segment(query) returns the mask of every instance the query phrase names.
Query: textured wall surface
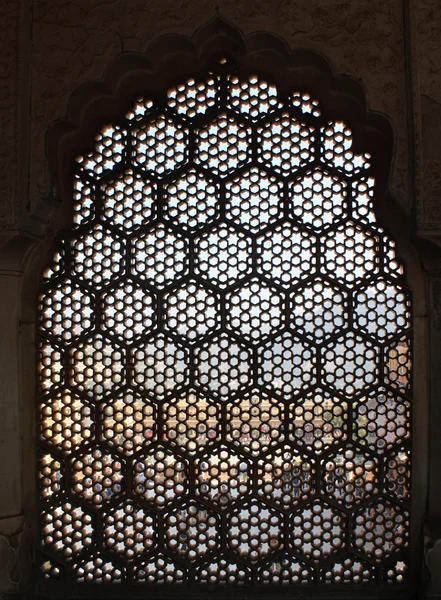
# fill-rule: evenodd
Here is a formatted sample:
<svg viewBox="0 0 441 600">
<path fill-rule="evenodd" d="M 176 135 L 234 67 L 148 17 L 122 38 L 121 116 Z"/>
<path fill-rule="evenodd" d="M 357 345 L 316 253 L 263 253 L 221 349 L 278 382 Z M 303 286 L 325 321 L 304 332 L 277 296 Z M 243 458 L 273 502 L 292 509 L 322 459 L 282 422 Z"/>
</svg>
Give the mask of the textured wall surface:
<svg viewBox="0 0 441 600">
<path fill-rule="evenodd" d="M 50 124 L 65 118 L 72 93 L 84 82 L 101 80 L 109 64 L 122 54 L 130 52 L 145 53 L 154 40 L 171 33 L 191 36 L 217 14 L 245 34 L 268 32 L 276 35 L 292 48 L 306 48 L 320 53 L 329 61 L 334 72 L 362 81 L 370 109 L 385 114 L 390 120 L 396 137 L 388 189 L 404 213 L 411 216 L 421 235 L 441 245 L 441 46 L 441 3 L 437 0 L 63 0 L 3 0 L 0 27 L 0 271 L 3 288 L 0 297 L 0 329 L 4 332 L 0 365 L 0 404 L 9 415 L 0 426 L 0 445 L 8 450 L 0 453 L 0 477 L 8 482 L 0 496 L 0 516 L 6 525 L 0 527 L 0 592 L 16 589 L 17 532 L 7 533 L 9 520 L 32 507 L 32 493 L 26 491 L 19 465 L 34 463 L 26 458 L 32 443 L 23 431 L 24 413 L 19 411 L 21 389 L 25 381 L 33 394 L 32 371 L 22 370 L 20 352 L 23 345 L 19 332 L 31 326 L 36 302 L 31 298 L 28 308 L 30 322 L 19 323 L 23 302 L 19 276 L 26 268 L 26 262 L 33 245 L 33 236 L 40 237 L 61 210 L 49 172 L 46 135 Z M 441 409 L 437 410 L 441 388 L 441 334 L 438 330 L 432 337 L 432 418 L 441 428 Z M 441 469 L 439 463 L 438 439 L 433 435 L 431 478 L 432 493 L 431 516 L 440 518 Z M 436 277 L 441 273 L 441 261 L 431 245 L 424 258 Z M 432 300 L 434 306 L 440 306 L 439 287 Z M 418 317 L 427 319 L 423 309 Z"/>
</svg>

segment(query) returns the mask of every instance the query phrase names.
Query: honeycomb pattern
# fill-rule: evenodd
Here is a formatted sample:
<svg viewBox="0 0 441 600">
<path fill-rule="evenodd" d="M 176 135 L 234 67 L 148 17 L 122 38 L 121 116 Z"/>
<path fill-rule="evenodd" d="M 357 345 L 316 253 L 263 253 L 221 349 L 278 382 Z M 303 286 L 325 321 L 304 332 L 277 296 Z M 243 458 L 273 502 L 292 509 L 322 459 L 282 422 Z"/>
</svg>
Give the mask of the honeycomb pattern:
<svg viewBox="0 0 441 600">
<path fill-rule="evenodd" d="M 277 173 L 289 177 L 297 168 L 305 166 L 314 159 L 315 149 L 314 143 L 315 139 L 314 128 L 301 121 L 299 121 L 287 112 L 273 118 L 273 119 L 257 130 L 258 158 L 259 163 L 267 165 Z"/>
<path fill-rule="evenodd" d="M 164 510 L 172 502 L 182 497 L 186 490 L 188 475 L 188 465 L 179 457 L 163 446 L 157 446 L 134 460 L 133 465 L 133 479 L 134 493 L 145 501 L 149 506 L 154 507 L 158 510 Z"/>
<path fill-rule="evenodd" d="M 179 507 L 179 510 L 171 512 L 164 516 L 165 526 L 165 537 L 166 543 L 171 552 L 182 558 L 192 562 L 199 560 L 205 556 L 208 552 L 212 552 L 217 549 L 219 542 L 219 533 L 220 525 L 218 516 L 206 508 L 194 502 L 190 502 Z"/>
<path fill-rule="evenodd" d="M 163 404 L 164 439 L 167 439 L 170 444 L 180 449 L 193 456 L 209 444 L 218 440 L 220 435 L 220 410 L 217 404 L 201 395 L 195 390 L 189 390 L 180 394 L 177 399 L 173 399 L 169 402 Z"/>
<path fill-rule="evenodd" d="M 120 556 L 130 561 L 146 552 L 153 547 L 156 537 L 154 516 L 142 508 L 135 505 L 130 501 L 126 501 L 102 514 L 103 545 L 105 549 Z"/>
<path fill-rule="evenodd" d="M 315 493 L 316 481 L 315 483 L 316 470 L 314 465 L 307 456 L 288 446 L 283 446 L 258 461 L 257 473 L 258 495 L 283 511 L 290 511 L 300 502 L 309 500 Z"/>
<path fill-rule="evenodd" d="M 94 304 L 93 297 L 71 281 L 67 280 L 53 289 L 49 289 L 41 297 L 41 303 L 39 307 L 39 325 L 42 331 L 46 331 L 46 335 L 52 335 L 60 340 L 68 343 L 79 338 L 83 334 L 92 328 L 94 321 Z"/>
<path fill-rule="evenodd" d="M 410 300 L 409 295 L 404 289 L 399 286 L 394 285 L 385 280 L 379 279 L 374 283 L 360 289 L 355 296 L 354 307 L 354 315 L 355 321 L 359 329 L 371 336 L 382 341 L 386 339 L 401 333 L 406 328 L 410 318 Z"/>
<path fill-rule="evenodd" d="M 97 335 L 78 344 L 69 350 L 69 367 L 68 382 L 79 391 L 83 392 L 93 399 L 100 399 L 111 390 L 123 384 L 125 380 L 124 362 L 125 354 L 123 349 L 101 336 Z"/>
<path fill-rule="evenodd" d="M 251 271 L 251 256 L 252 246 L 250 238 L 227 224 L 222 224 L 195 240 L 196 255 L 195 260 L 195 272 L 212 284 L 222 289 L 242 278 Z"/>
<path fill-rule="evenodd" d="M 138 285 L 130 281 L 125 281 L 103 294 L 102 299 L 102 305 L 104 316 L 102 327 L 105 333 L 115 337 L 119 342 L 128 343 L 135 341 L 150 331 L 153 327 L 155 323 L 155 300 L 154 296 Z"/>
<path fill-rule="evenodd" d="M 42 541 L 43 545 L 60 554 L 69 559 L 83 550 L 92 544 L 94 532 L 92 517 L 89 513 L 82 508 L 66 501 L 64 504 L 51 507 L 42 512 L 41 517 L 43 526 L 42 533 Z"/>
<path fill-rule="evenodd" d="M 344 290 L 321 279 L 317 278 L 303 287 L 297 288 L 290 298 L 291 323 L 294 329 L 306 336 L 313 342 L 319 343 L 343 329 L 348 325 L 349 317 L 348 294 Z"/>
<path fill-rule="evenodd" d="M 154 213 L 155 208 L 156 186 L 151 182 L 132 169 L 128 169 L 116 178 L 102 184 L 102 189 L 103 217 L 105 221 L 123 231 L 129 232 L 138 228 L 148 222 Z"/>
<path fill-rule="evenodd" d="M 363 454 L 349 445 L 321 459 L 322 480 L 321 484 L 326 496 L 347 508 L 351 508 L 357 503 L 379 493 L 377 475 L 379 466 L 378 460 L 368 455 Z"/>
<path fill-rule="evenodd" d="M 346 188 L 347 184 L 344 180 L 341 180 L 327 172 L 318 168 L 310 171 L 291 186 L 291 203 L 293 215 L 305 225 L 315 229 L 321 230 L 338 221 L 347 214 Z"/>
<path fill-rule="evenodd" d="M 409 401 L 402 398 L 388 389 L 380 387 L 358 401 L 354 405 L 354 436 L 359 442 L 378 454 L 382 454 L 397 444 L 409 439 L 411 434 L 411 406 Z"/>
<path fill-rule="evenodd" d="M 100 405 L 101 421 L 101 432 L 100 439 L 103 444 L 115 449 L 120 453 L 129 456 L 141 449 L 147 444 L 155 439 L 157 414 L 155 405 L 140 394 L 128 388 Z"/>
<path fill-rule="evenodd" d="M 283 319 L 284 297 L 274 289 L 256 279 L 245 284 L 238 290 L 226 295 L 227 311 L 226 315 L 228 328 L 252 343 L 258 343 L 282 327 Z"/>
<path fill-rule="evenodd" d="M 243 175 L 225 183 L 226 197 L 226 216 L 232 221 L 238 223 L 247 230 L 253 233 L 257 233 L 267 225 L 274 223 L 283 213 L 281 198 L 283 189 L 281 183 L 273 176 L 266 172 L 254 167 Z"/>
<path fill-rule="evenodd" d="M 249 161 L 251 153 L 250 141 L 251 135 L 251 129 L 236 122 L 235 119 L 227 114 L 220 114 L 215 120 L 203 127 L 195 131 L 196 136 L 195 147 L 195 164 L 206 169 L 218 176 L 224 177 L 232 173 L 238 168 L 243 166 Z"/>
<path fill-rule="evenodd" d="M 171 184 L 165 187 L 166 201 L 165 214 L 167 218 L 171 223 L 175 223 L 181 229 L 190 231 L 202 228 L 208 223 L 212 223 L 218 215 L 219 210 L 218 205 L 219 187 L 212 181 L 208 179 L 201 173 L 192 169 L 185 173 L 178 179 Z"/>
<path fill-rule="evenodd" d="M 388 500 L 380 499 L 372 502 L 354 515 L 355 521 L 353 536 L 353 547 L 358 551 L 379 563 L 397 553 L 400 549 L 408 547 L 409 530 L 409 513 Z"/>
<path fill-rule="evenodd" d="M 109 284 L 113 280 L 124 273 L 124 262 L 123 257 L 125 252 L 124 243 L 120 237 L 113 233 L 105 229 L 101 225 L 97 225 L 83 235 L 73 240 L 71 249 L 72 255 L 72 274 L 81 280 L 97 289 Z"/>
<path fill-rule="evenodd" d="M 157 400 L 161 399 L 180 388 L 187 382 L 188 374 L 188 364 L 189 354 L 186 348 L 175 343 L 173 339 L 160 333 L 143 344 L 132 348 L 131 353 L 129 373 L 133 384 Z"/>
<path fill-rule="evenodd" d="M 290 405 L 289 420 L 290 440 L 294 441 L 296 445 L 305 448 L 310 452 L 319 455 L 337 443 L 347 441 L 348 431 L 348 403 L 321 388 L 316 388 L 296 400 L 296 402 Z"/>
<path fill-rule="evenodd" d="M 220 300 L 219 295 L 211 292 L 199 283 L 195 281 L 190 281 L 177 288 L 164 296 L 166 317 L 165 326 L 170 332 L 183 337 L 187 342 L 194 342 L 205 335 L 214 331 L 220 326 Z"/>
<path fill-rule="evenodd" d="M 226 509 L 249 492 L 252 476 L 252 467 L 249 461 L 225 447 L 221 446 L 195 460 L 196 488 L 195 495 L 202 501 L 213 504 L 219 510 Z"/>
<path fill-rule="evenodd" d="M 214 60 L 207 72 L 173 82 L 165 91 L 156 86 L 154 100 L 146 90 L 134 97 L 126 114 L 99 130 L 88 151 L 77 158 L 72 175 L 72 227 L 59 235 L 44 271 L 37 306 L 38 509 L 40 532 L 35 568 L 49 595 L 62 597 L 68 584 L 75 596 L 95 593 L 87 584 L 109 584 L 110 595 L 145 596 L 207 596 L 219 586 L 229 586 L 233 594 L 254 597 L 265 587 L 284 586 L 281 595 L 309 595 L 314 586 L 322 598 L 334 594 L 330 586 L 377 586 L 383 589 L 409 581 L 409 522 L 411 495 L 412 366 L 411 297 L 395 242 L 375 220 L 377 158 L 366 154 L 366 140 L 355 139 L 342 103 L 336 103 L 331 114 L 306 90 L 279 88 L 273 80 L 240 70 L 229 58 Z"/>
<path fill-rule="evenodd" d="M 52 393 L 41 401 L 40 408 L 41 417 L 40 424 L 40 439 L 50 445 L 67 453 L 74 449 L 79 447 L 82 443 L 92 438 L 94 431 L 93 408 L 86 400 L 66 389 L 62 389 L 56 393 Z"/>
<path fill-rule="evenodd" d="M 240 396 L 237 401 L 228 403 L 226 407 L 226 440 L 245 452 L 254 456 L 259 456 L 262 452 L 266 452 L 271 446 L 284 441 L 284 407 L 279 401 L 257 389 Z"/>
<path fill-rule="evenodd" d="M 124 483 L 124 473 L 123 475 L 124 464 L 115 456 L 108 452 L 102 450 L 100 447 L 86 449 L 71 459 L 71 491 L 80 498 L 96 505 L 100 506 L 114 496 L 121 494 Z"/>
<path fill-rule="evenodd" d="M 281 285 L 286 288 L 290 288 L 302 278 L 310 275 L 315 269 L 317 261 L 315 249 L 315 238 L 289 222 L 284 222 L 257 239 L 257 256 L 258 264 L 257 269 L 258 273 L 266 276 L 277 284 Z"/>
<path fill-rule="evenodd" d="M 161 177 L 171 172 L 182 165 L 187 159 L 188 129 L 180 124 L 176 123 L 166 115 L 160 114 L 140 126 L 132 129 L 133 147 L 133 159 L 134 165 L 141 167 L 151 174 Z"/>
<path fill-rule="evenodd" d="M 283 515 L 257 500 L 252 500 L 231 512 L 228 520 L 227 529 L 228 544 L 232 551 L 244 561 L 252 564 L 283 548 L 283 538 L 281 534 L 283 527 Z"/>
<path fill-rule="evenodd" d="M 179 276 L 183 276 L 187 270 L 187 244 L 185 238 L 168 229 L 163 224 L 159 224 L 148 232 L 132 239 L 131 267 L 133 275 L 157 288 L 162 288 L 175 281 Z"/>
<path fill-rule="evenodd" d="M 328 558 L 334 554 L 340 552 L 346 548 L 345 532 L 346 526 L 344 513 L 328 504 L 316 501 L 294 512 L 290 518 L 291 522 L 291 545 L 293 549 L 304 557 L 311 561 L 318 562 L 324 558 Z"/>
</svg>

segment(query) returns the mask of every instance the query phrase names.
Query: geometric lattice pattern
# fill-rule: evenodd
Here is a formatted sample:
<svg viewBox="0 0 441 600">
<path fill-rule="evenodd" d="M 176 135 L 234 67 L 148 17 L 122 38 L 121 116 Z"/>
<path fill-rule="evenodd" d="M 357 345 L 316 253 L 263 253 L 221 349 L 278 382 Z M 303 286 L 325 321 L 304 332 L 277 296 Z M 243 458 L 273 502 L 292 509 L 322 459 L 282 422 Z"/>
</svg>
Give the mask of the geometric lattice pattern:
<svg viewBox="0 0 441 600">
<path fill-rule="evenodd" d="M 376 221 L 374 210 L 375 183 L 369 154 L 354 151 L 352 130 L 343 120 L 326 118 L 319 102 L 303 91 L 280 95 L 276 86 L 259 76 L 239 77 L 233 66 L 223 59 L 204 77 L 186 80 L 157 98 L 139 97 L 119 124 L 102 127 L 90 152 L 78 157 L 74 175 L 72 231 L 64 232 L 43 278 L 38 308 L 38 478 L 40 493 L 40 578 L 46 584 L 109 584 L 159 586 L 315 586 L 398 584 L 407 582 L 409 549 L 412 381 L 411 299 L 393 241 Z"/>
</svg>

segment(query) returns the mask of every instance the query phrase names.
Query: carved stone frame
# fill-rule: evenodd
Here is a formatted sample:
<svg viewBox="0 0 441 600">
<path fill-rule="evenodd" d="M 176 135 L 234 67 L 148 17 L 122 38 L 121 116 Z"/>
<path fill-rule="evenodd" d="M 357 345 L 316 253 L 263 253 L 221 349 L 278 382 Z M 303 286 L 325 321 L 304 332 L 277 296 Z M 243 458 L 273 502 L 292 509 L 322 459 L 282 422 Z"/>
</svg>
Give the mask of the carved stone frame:
<svg viewBox="0 0 441 600">
<path fill-rule="evenodd" d="M 318 53 L 308 50 L 292 50 L 279 38 L 272 34 L 256 33 L 244 37 L 240 31 L 217 16 L 196 32 L 192 38 L 179 35 L 168 35 L 153 42 L 145 54 L 123 53 L 108 66 L 101 81 L 85 82 L 72 93 L 65 119 L 50 124 L 47 135 L 47 163 L 57 204 L 35 207 L 39 215 L 51 214 L 40 241 L 27 235 L 19 238 L 19 269 L 24 271 L 21 293 L 20 317 L 21 321 L 19 406 L 21 414 L 24 513 L 30 535 L 23 536 L 20 555 L 21 577 L 20 590 L 34 596 L 36 573 L 32 558 L 33 540 L 38 540 L 37 523 L 34 506 L 37 490 L 35 472 L 35 322 L 37 299 L 41 274 L 58 232 L 70 226 L 72 219 L 72 168 L 74 157 L 89 148 L 98 129 L 127 110 L 135 95 L 147 90 L 150 94 L 165 88 L 189 75 L 196 76 L 205 69 L 210 60 L 226 55 L 234 59 L 241 74 L 260 73 L 270 76 L 282 90 L 295 86 L 307 90 L 321 102 L 330 118 L 339 118 L 348 123 L 354 133 L 354 152 L 371 152 L 377 181 L 376 212 L 379 223 L 396 241 L 398 254 L 405 264 L 408 285 L 413 290 L 414 356 L 414 384 L 413 463 L 418 465 L 413 474 L 411 539 L 413 587 L 405 590 L 405 596 L 414 594 L 422 579 L 423 551 L 423 522 L 428 493 L 429 445 L 429 374 L 430 357 L 427 283 L 413 237 L 412 221 L 388 194 L 388 177 L 394 150 L 393 129 L 387 117 L 369 110 L 365 91 L 361 83 L 348 76 L 335 74 L 327 60 Z M 391 589 L 375 591 L 371 588 L 366 594 L 377 597 L 391 597 Z M 347 596 L 362 595 L 362 590 L 351 590 L 337 593 Z"/>
</svg>

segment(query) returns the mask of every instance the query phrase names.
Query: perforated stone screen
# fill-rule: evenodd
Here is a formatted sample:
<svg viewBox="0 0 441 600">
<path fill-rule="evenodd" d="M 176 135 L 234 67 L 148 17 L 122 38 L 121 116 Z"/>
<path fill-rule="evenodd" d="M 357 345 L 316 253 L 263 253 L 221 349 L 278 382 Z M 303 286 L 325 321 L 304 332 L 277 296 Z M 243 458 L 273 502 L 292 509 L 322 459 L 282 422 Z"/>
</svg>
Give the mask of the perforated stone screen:
<svg viewBox="0 0 441 600">
<path fill-rule="evenodd" d="M 78 157 L 74 180 L 73 227 L 58 240 L 51 265 L 44 273 L 38 309 L 39 570 L 42 581 L 65 584 L 99 583 L 198 586 L 229 584 L 247 586 L 368 584 L 403 583 L 408 573 L 410 500 L 411 367 L 411 299 L 393 241 L 376 222 L 373 206 L 375 184 L 370 155 L 353 153 L 351 129 L 345 121 L 329 120 L 318 102 L 303 90 L 281 95 L 274 84 L 259 76 L 240 79 L 233 66 L 222 60 L 203 79 L 187 79 L 158 98 L 139 97 L 120 122 L 103 126 L 90 153 Z"/>
</svg>

